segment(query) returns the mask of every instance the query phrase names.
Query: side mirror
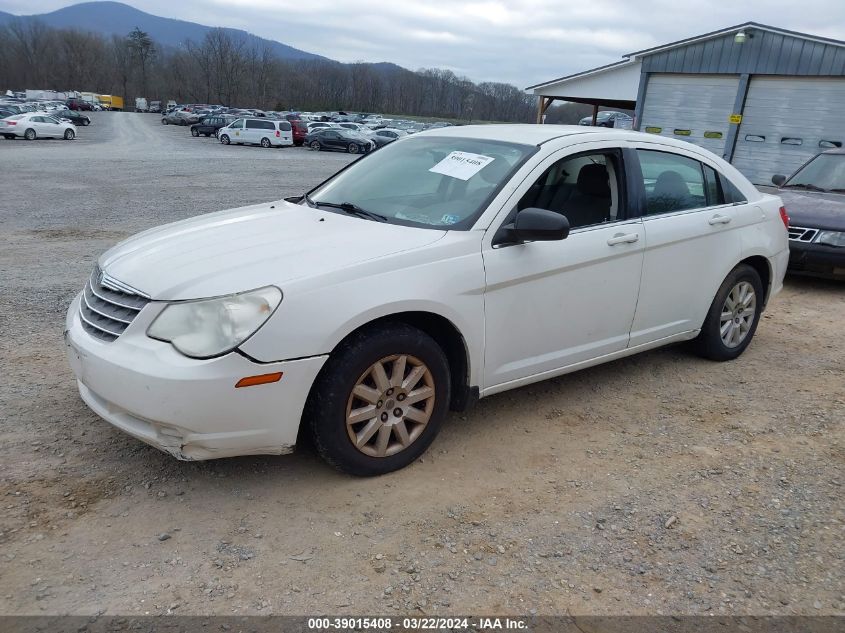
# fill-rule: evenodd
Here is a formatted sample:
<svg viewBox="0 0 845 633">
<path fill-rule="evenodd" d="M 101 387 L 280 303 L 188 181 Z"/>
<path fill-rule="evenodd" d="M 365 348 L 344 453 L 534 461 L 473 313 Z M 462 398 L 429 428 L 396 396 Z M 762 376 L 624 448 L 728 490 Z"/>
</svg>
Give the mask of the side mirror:
<svg viewBox="0 0 845 633">
<path fill-rule="evenodd" d="M 565 239 L 569 235 L 570 226 L 567 217 L 557 212 L 539 208 L 527 208 L 518 212 L 513 223 L 502 226 L 497 233 L 493 241 L 493 245 L 510 244 L 517 244 L 529 241 L 556 241 Z"/>
<path fill-rule="evenodd" d="M 786 176 L 782 175 L 774 175 L 771 180 L 773 184 L 774 184 L 779 187 L 783 185 L 786 181 L 787 180 Z"/>
</svg>

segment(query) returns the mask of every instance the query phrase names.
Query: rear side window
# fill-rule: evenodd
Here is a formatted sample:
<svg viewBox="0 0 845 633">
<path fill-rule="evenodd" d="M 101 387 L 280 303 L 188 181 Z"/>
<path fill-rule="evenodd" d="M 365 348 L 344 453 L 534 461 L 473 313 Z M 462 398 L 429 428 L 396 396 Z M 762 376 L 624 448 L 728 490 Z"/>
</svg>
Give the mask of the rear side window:
<svg viewBox="0 0 845 633">
<path fill-rule="evenodd" d="M 249 129 L 259 129 L 263 126 L 260 125 L 261 122 L 253 120 L 247 120 L 246 123 L 246 128 Z"/>
<path fill-rule="evenodd" d="M 720 173 L 720 180 L 723 191 L 724 191 L 725 201 L 727 203 L 739 204 L 748 202 L 746 198 L 739 190 L 727 177 Z"/>
<path fill-rule="evenodd" d="M 701 208 L 707 205 L 703 166 L 699 161 L 683 156 L 667 152 L 648 150 L 637 150 L 641 168 L 646 198 L 646 215 L 652 215 Z"/>
<path fill-rule="evenodd" d="M 715 206 L 725 204 L 725 200 L 718 175 L 714 169 L 705 165 L 703 167 L 704 170 L 707 206 Z"/>
</svg>

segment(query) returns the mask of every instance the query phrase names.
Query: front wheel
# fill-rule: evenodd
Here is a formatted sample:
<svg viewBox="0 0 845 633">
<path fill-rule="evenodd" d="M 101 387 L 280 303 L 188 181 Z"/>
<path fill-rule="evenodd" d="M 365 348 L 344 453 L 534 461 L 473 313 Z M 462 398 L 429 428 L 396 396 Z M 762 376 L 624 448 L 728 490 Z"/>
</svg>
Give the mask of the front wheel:
<svg viewBox="0 0 845 633">
<path fill-rule="evenodd" d="M 326 461 L 339 470 L 358 476 L 380 475 L 405 467 L 418 458 L 431 444 L 447 414 L 450 396 L 450 374 L 447 359 L 437 342 L 420 330 L 401 323 L 395 323 L 362 330 L 352 335 L 334 352 L 318 376 L 308 400 L 306 416 L 317 450 Z"/>
<path fill-rule="evenodd" d="M 83 122 L 83 126 L 87 126 L 90 125 L 90 121 L 89 119 L 85 119 Z"/>
<path fill-rule="evenodd" d="M 261 139 L 260 145 L 264 148 L 269 148 L 271 147 L 271 143 L 269 139 L 265 137 Z"/>
<path fill-rule="evenodd" d="M 755 333 L 764 302 L 764 289 L 758 272 L 750 265 L 742 264 L 732 270 L 723 282 L 713 301 L 706 317 L 700 333 L 694 341 L 695 350 L 703 357 L 718 361 L 732 360 L 741 355 L 750 343 Z"/>
<path fill-rule="evenodd" d="M 74 131 L 70 129 L 66 129 L 68 130 L 65 130 L 64 135 L 63 134 L 65 140 L 70 140 L 74 139 L 75 135 Z"/>
<path fill-rule="evenodd" d="M 357 154 L 359 150 L 359 146 L 353 143 L 350 143 L 347 148 L 347 152 L 351 154 Z"/>
<path fill-rule="evenodd" d="M 162 118 L 161 122 L 163 126 L 164 125 L 168 125 L 168 122 L 166 118 Z"/>
<path fill-rule="evenodd" d="M 220 136 L 220 142 L 225 145 L 229 145 L 230 143 L 230 139 L 228 135 L 224 134 L 225 135 Z"/>
<path fill-rule="evenodd" d="M 199 136 L 199 132 L 197 129 L 193 128 L 191 129 L 191 133 L 193 137 L 197 137 Z"/>
</svg>

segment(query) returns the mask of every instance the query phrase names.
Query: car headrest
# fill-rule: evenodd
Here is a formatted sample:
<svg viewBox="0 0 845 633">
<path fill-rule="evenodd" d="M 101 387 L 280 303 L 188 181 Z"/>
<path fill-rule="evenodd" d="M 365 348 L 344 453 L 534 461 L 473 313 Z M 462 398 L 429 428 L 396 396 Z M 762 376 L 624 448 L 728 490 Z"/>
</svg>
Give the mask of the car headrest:
<svg viewBox="0 0 845 633">
<path fill-rule="evenodd" d="M 609 178 L 607 168 L 601 164 L 589 164 L 582 167 L 579 172 L 577 180 L 577 190 L 583 194 L 603 198 L 609 198 L 611 194 L 608 182 Z"/>
<path fill-rule="evenodd" d="M 689 196 L 690 194 L 687 184 L 678 172 L 672 170 L 668 170 L 661 173 L 658 177 L 654 186 L 653 195 L 656 198 L 683 198 Z"/>
</svg>

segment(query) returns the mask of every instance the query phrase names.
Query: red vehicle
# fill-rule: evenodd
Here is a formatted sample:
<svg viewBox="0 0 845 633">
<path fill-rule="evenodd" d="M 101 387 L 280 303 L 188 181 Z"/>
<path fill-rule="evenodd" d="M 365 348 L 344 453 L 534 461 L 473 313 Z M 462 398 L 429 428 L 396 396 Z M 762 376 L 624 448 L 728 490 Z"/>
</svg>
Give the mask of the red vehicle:
<svg viewBox="0 0 845 633">
<path fill-rule="evenodd" d="M 71 98 L 66 101 L 67 108 L 71 110 L 84 111 L 93 111 L 94 109 L 92 104 L 88 102 L 81 99 Z"/>
<path fill-rule="evenodd" d="M 308 130 L 306 122 L 299 119 L 294 119 L 289 121 L 292 128 L 293 141 L 295 146 L 302 146 L 305 140 L 305 136 L 308 134 Z"/>
</svg>

